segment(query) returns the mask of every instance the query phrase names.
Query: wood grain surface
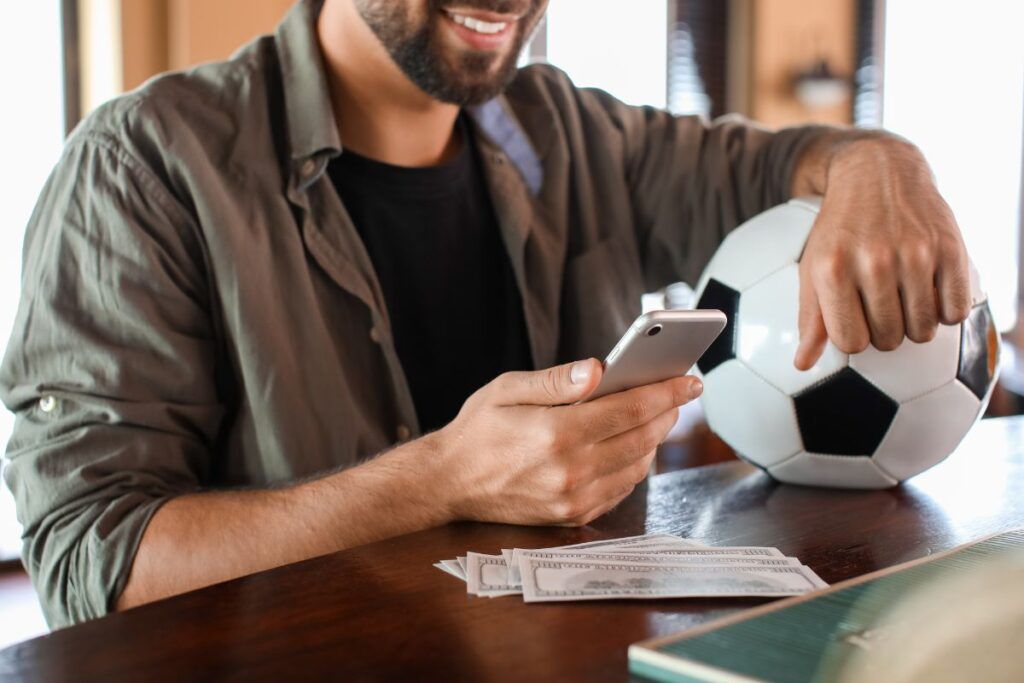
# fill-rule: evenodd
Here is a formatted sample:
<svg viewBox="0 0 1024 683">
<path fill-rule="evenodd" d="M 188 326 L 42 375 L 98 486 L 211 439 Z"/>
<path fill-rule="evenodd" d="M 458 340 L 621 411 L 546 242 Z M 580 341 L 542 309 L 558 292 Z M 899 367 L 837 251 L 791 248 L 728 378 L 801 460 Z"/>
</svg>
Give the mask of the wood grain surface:
<svg viewBox="0 0 1024 683">
<path fill-rule="evenodd" d="M 946 549 L 990 533 L 1024 525 L 1024 418 L 999 418 L 982 422 L 948 461 L 894 490 L 853 492 L 779 485 L 749 465 L 734 461 L 655 476 L 615 511 L 583 529 L 528 528 L 462 523 L 392 539 L 247 577 L 60 631 L 0 651 L 0 680 L 182 681 L 187 680 L 561 680 L 620 681 L 628 679 L 626 651 L 630 642 L 674 632 L 762 602 L 730 599 L 623 601 L 526 605 L 518 598 L 468 598 L 463 584 L 430 565 L 471 550 L 495 554 L 502 547 L 544 547 L 647 532 L 672 532 L 717 545 L 768 545 L 800 558 L 827 581 L 834 582 Z"/>
</svg>

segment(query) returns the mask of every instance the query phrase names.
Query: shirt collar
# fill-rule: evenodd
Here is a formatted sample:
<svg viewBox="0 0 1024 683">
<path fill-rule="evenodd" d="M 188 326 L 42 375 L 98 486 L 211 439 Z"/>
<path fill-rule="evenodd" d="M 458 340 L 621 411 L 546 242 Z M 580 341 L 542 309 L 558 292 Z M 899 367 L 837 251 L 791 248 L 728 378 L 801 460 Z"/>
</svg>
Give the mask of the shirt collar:
<svg viewBox="0 0 1024 683">
<path fill-rule="evenodd" d="M 287 14 L 276 30 L 276 41 L 281 65 L 292 178 L 298 190 L 304 190 L 323 174 L 328 159 L 340 153 L 342 148 L 329 93 L 329 85 L 315 26 L 324 0 L 301 0 Z M 540 160 L 518 120 L 513 115 L 505 97 L 501 95 L 482 105 L 467 109 L 481 129 L 512 161 L 533 195 L 538 193 L 543 181 L 543 172 Z"/>
<path fill-rule="evenodd" d="M 291 169 L 303 189 L 321 174 L 325 165 L 324 153 L 337 154 L 342 150 L 330 98 L 327 77 L 316 32 L 316 23 L 324 0 L 302 0 L 289 11 L 276 30 L 276 41 L 281 65 Z"/>
</svg>

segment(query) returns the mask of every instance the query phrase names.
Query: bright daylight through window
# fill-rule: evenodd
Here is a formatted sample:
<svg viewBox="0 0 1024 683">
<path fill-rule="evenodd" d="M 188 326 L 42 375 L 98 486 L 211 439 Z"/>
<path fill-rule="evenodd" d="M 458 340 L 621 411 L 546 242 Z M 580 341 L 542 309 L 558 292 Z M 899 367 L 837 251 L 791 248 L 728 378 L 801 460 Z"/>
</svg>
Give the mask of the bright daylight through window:
<svg viewBox="0 0 1024 683">
<path fill-rule="evenodd" d="M 3 188 L 3 199 L 0 203 L 0 352 L 6 346 L 17 308 L 23 234 L 41 187 L 59 155 L 63 139 L 63 119 L 60 14 L 58 0 L 0 4 L 0 64 L 5 65 L 0 74 L 0 92 L 24 94 L 11 99 L 0 110 L 0 149 L 5 150 L 0 162 L 0 184 Z M 13 500 L 7 486 L 0 486 L 0 560 L 14 556 L 20 551 L 20 529 L 15 519 Z M 0 448 L 6 447 L 13 425 L 13 415 L 0 408 Z"/>
<path fill-rule="evenodd" d="M 618 0 L 559 0 L 550 3 L 547 15 L 547 60 L 567 72 L 578 87 L 600 87 L 628 104 L 664 107 L 666 103 L 666 73 L 667 13 L 665 0 L 632 0 L 629 4 L 629 22 L 623 22 L 623 4 Z"/>
<path fill-rule="evenodd" d="M 1004 330 L 1014 326 L 1017 311 L 1022 135 L 1024 124 L 1024 2 L 999 0 L 978 0 L 969 4 L 923 0 L 900 0 L 886 3 L 883 126 L 908 137 L 921 147 L 935 171 L 939 188 L 953 209 L 989 296 L 997 323 Z"/>
</svg>

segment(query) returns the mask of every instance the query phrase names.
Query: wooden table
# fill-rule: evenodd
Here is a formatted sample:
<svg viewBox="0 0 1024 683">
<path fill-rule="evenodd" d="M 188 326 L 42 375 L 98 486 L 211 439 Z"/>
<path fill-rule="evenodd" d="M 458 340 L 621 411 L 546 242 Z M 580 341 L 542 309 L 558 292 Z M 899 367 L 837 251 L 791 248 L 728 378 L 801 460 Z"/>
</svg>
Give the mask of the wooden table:
<svg viewBox="0 0 1024 683">
<path fill-rule="evenodd" d="M 718 545 L 769 545 L 801 558 L 826 581 L 834 582 L 960 544 L 993 532 L 1024 525 L 1024 417 L 983 421 L 948 461 L 897 489 L 874 492 L 845 492 L 780 485 L 739 461 L 655 476 L 616 511 L 584 529 L 525 528 L 465 523 L 409 535 L 258 574 L 57 632 L 0 652 L 0 680 L 180 681 L 185 680 L 422 680 L 427 679 L 620 681 L 628 679 L 626 649 L 631 642 L 676 631 L 755 605 L 757 601 L 737 599 L 630 601 L 526 605 L 516 597 L 491 599 L 466 597 L 464 585 L 430 565 L 468 550 L 495 553 L 502 547 L 548 546 L 647 532 L 672 532 Z"/>
</svg>

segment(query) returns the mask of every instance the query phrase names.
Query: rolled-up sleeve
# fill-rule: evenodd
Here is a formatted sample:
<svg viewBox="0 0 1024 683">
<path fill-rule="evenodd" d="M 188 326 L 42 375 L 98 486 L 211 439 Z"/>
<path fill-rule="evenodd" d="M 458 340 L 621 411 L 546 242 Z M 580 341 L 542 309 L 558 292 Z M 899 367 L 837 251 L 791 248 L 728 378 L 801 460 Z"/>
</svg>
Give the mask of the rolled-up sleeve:
<svg viewBox="0 0 1024 683">
<path fill-rule="evenodd" d="M 649 289 L 657 288 L 674 281 L 695 282 L 703 268 L 728 232 L 747 219 L 787 199 L 796 163 L 808 144 L 836 128 L 812 125 L 769 130 L 733 114 L 710 122 L 699 116 L 677 116 L 655 108 L 628 106 L 599 90 L 585 90 L 585 107 L 600 108 L 609 116 L 620 137 L 625 174 L 629 185 L 637 237 Z"/>
<path fill-rule="evenodd" d="M 124 588 L 139 541 L 152 514 L 169 498 L 197 489 L 210 467 L 213 445 L 223 412 L 214 380 L 215 343 L 210 324 L 210 302 L 202 248 L 192 217 L 151 170 L 119 146 L 113 137 L 83 132 L 73 138 L 44 189 L 26 232 L 20 307 L 0 373 L 0 397 L 17 418 L 7 450 L 4 477 L 15 496 L 19 520 L 24 528 L 23 557 L 51 625 L 57 627 L 99 616 L 109 612 Z"/>
</svg>

